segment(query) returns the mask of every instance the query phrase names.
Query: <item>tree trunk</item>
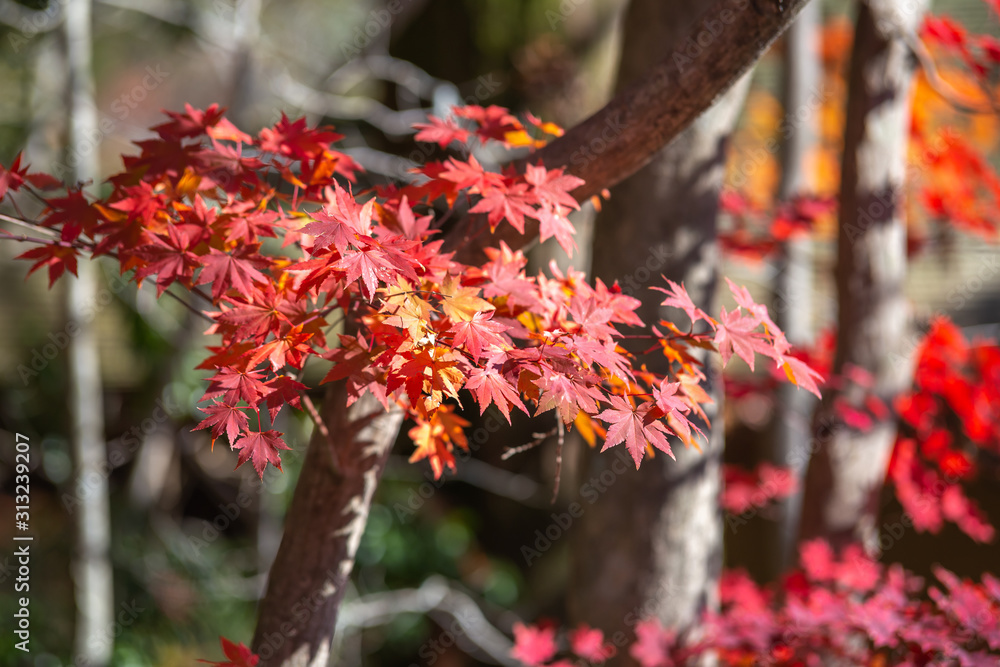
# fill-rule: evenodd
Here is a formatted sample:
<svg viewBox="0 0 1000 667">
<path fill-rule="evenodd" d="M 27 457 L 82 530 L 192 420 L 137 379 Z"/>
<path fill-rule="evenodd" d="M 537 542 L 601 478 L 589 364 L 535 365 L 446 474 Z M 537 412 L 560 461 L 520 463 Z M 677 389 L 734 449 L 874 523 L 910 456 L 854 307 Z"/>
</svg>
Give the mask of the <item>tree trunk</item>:
<svg viewBox="0 0 1000 667">
<path fill-rule="evenodd" d="M 73 487 L 76 540 L 71 567 L 77 613 L 74 643 L 75 658 L 95 667 L 108 664 L 112 656 L 114 615 L 113 573 L 109 557 L 111 527 L 107 476 L 104 471 L 107 457 L 104 430 L 102 388 L 97 340 L 91 307 L 96 299 L 96 265 L 87 260 L 79 263 L 77 279 L 70 279 L 66 293 L 67 331 L 76 331 L 68 345 L 71 436 L 74 465 Z M 88 182 L 88 189 L 93 195 L 99 175 L 97 147 L 91 141 L 98 135 L 92 69 L 91 0 L 68 0 L 62 29 L 66 51 L 68 118 L 69 127 L 66 160 L 72 167 L 71 181 Z"/>
<path fill-rule="evenodd" d="M 639 617 L 657 616 L 669 627 L 683 629 L 695 626 L 701 613 L 715 605 L 715 586 L 722 562 L 722 519 L 718 502 L 724 431 L 719 423 L 715 429 L 705 428 L 710 440 L 700 453 L 675 443 L 676 462 L 659 455 L 636 471 L 612 454 L 591 456 L 585 477 L 601 495 L 586 511 L 576 532 L 570 590 L 570 610 L 573 617 L 610 632 L 631 628 Z M 726 143 L 750 83 L 748 75 L 643 169 L 616 187 L 598 219 L 594 237 L 593 274 L 609 282 L 618 280 L 625 291 L 644 301 L 639 314 L 648 326 L 663 318 L 677 318 L 677 311 L 659 307 L 660 298 L 647 288 L 661 282 L 658 273 L 685 285 L 697 305 L 712 313 L 720 253 L 715 239 L 719 191 L 723 183 Z M 624 86 L 681 43 L 686 27 L 716 19 L 699 5 L 681 0 L 633 0 L 626 15 L 619 88 Z M 708 417 L 721 419 L 721 378 L 709 363 L 706 390 L 716 399 Z M 649 359 L 651 370 L 665 371 L 665 360 Z"/>
<path fill-rule="evenodd" d="M 284 534 L 269 575 L 266 594 L 260 605 L 257 625 L 252 646 L 261 659 L 259 667 L 326 667 L 330 655 L 338 608 L 345 592 L 374 494 L 402 420 L 402 412 L 395 409 L 388 412 L 368 393 L 348 409 L 344 382 L 336 382 L 327 390 L 322 409 L 322 419 L 330 435 L 329 441 L 317 428 L 311 439 L 287 516 Z"/>
<path fill-rule="evenodd" d="M 818 52 L 821 15 L 819 3 L 812 3 L 804 8 L 786 34 L 783 91 L 784 121 L 790 128 L 782 146 L 782 174 L 778 196 L 779 201 L 788 202 L 796 196 L 811 194 L 814 185 L 809 171 L 808 156 L 815 146 L 823 74 Z M 794 347 L 812 345 L 813 280 L 812 241 L 809 237 L 790 240 L 783 245 L 776 263 L 774 311 L 777 324 Z M 781 383 L 777 389 L 772 457 L 776 464 L 791 468 L 796 479 L 802 480 L 808 458 L 806 453 L 810 436 L 810 421 L 816 402 L 812 395 L 789 383 Z M 801 510 L 802 490 L 776 504 L 777 519 L 765 533 L 766 558 L 764 575 L 770 580 L 776 579 L 792 563 Z"/>
<path fill-rule="evenodd" d="M 909 384 L 911 371 L 906 339 L 909 316 L 905 297 L 906 237 L 902 191 L 905 173 L 910 112 L 910 87 L 915 63 L 901 35 L 912 34 L 920 22 L 926 4 L 897 0 L 871 0 L 860 4 L 850 72 L 840 203 L 837 274 L 838 310 L 838 339 L 833 373 L 841 375 L 853 367 L 870 373 L 874 382 L 870 390 L 848 383 L 841 389 L 828 390 L 817 413 L 814 448 L 807 474 L 801 526 L 801 538 L 825 537 L 838 547 L 859 540 L 873 554 L 878 542 L 877 519 L 879 495 L 895 434 L 893 417 L 876 418 L 871 429 L 862 432 L 847 425 L 834 405 L 841 401 L 861 409 L 869 391 L 891 407 L 893 398 Z"/>
</svg>

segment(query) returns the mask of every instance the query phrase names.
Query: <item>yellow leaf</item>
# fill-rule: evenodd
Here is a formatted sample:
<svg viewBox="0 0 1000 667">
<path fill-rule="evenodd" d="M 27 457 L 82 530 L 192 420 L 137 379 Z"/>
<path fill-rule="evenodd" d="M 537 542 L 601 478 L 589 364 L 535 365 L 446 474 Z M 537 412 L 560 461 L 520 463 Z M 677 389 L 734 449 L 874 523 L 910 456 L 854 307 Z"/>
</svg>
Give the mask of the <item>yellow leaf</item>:
<svg viewBox="0 0 1000 667">
<path fill-rule="evenodd" d="M 449 276 L 441 287 L 441 292 L 444 297 L 442 301 L 442 308 L 446 316 L 454 322 L 463 321 L 471 321 L 477 313 L 494 310 L 494 306 L 489 302 L 479 297 L 479 288 L 464 287 L 456 280 Z"/>
<path fill-rule="evenodd" d="M 577 415 L 574 420 L 574 424 L 581 436 L 592 449 L 596 443 L 596 435 L 593 422 L 587 414 L 581 411 Z"/>
</svg>

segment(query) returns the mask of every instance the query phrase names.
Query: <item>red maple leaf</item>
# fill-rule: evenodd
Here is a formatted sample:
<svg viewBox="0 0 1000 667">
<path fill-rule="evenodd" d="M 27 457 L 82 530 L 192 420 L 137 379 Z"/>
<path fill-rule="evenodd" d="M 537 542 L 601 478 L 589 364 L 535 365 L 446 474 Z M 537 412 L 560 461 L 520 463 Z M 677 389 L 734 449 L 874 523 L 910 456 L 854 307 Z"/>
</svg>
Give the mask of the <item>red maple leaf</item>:
<svg viewBox="0 0 1000 667">
<path fill-rule="evenodd" d="M 488 221 L 492 230 L 496 229 L 500 221 L 504 219 L 522 234 L 524 233 L 525 215 L 534 216 L 535 210 L 527 193 L 527 186 L 522 183 L 516 183 L 508 186 L 500 186 L 492 189 L 484 195 L 482 199 L 470 209 L 470 213 L 488 213 Z"/>
<path fill-rule="evenodd" d="M 674 307 L 682 309 L 689 317 L 692 323 L 696 322 L 700 319 L 707 319 L 704 312 L 696 306 L 683 285 L 679 285 L 672 281 L 664 278 L 669 285 L 669 289 L 666 289 L 654 286 L 652 289 L 662 292 L 668 296 L 661 303 L 661 305 Z"/>
<path fill-rule="evenodd" d="M 90 202 L 79 189 L 68 191 L 65 197 L 47 199 L 48 211 L 41 223 L 44 227 L 61 228 L 61 238 L 65 241 L 71 241 L 77 239 L 81 233 L 92 235 L 97 227 L 106 220 L 97 206 Z"/>
<path fill-rule="evenodd" d="M 228 366 L 220 369 L 218 373 L 210 379 L 210 384 L 202 400 L 210 399 L 223 394 L 225 402 L 234 404 L 241 400 L 255 406 L 270 391 L 264 383 L 260 381 L 263 376 L 261 372 L 249 370 L 244 371 Z"/>
<path fill-rule="evenodd" d="M 449 118 L 443 119 L 430 115 L 428 124 L 418 123 L 412 126 L 419 130 L 414 139 L 418 141 L 438 144 L 441 148 L 445 148 L 454 141 L 464 144 L 469 140 L 470 132 L 462 128 L 453 120 Z"/>
<path fill-rule="evenodd" d="M 783 368 L 789 380 L 798 386 L 803 388 L 821 398 L 817 382 L 822 382 L 824 379 L 820 374 L 803 361 L 793 356 L 786 356 L 784 360 Z"/>
<path fill-rule="evenodd" d="M 760 320 L 764 325 L 773 342 L 774 354 L 764 352 L 773 358 L 777 359 L 788 351 L 790 347 L 783 332 L 772 320 L 769 316 L 766 306 L 756 303 L 746 288 L 735 284 L 727 276 L 726 281 L 738 305 Z"/>
<path fill-rule="evenodd" d="M 260 658 L 251 652 L 252 651 L 241 642 L 238 646 L 224 637 L 220 637 L 220 640 L 223 652 L 228 661 L 222 662 L 214 662 L 206 660 L 200 660 L 198 661 L 204 663 L 218 667 L 256 667 Z"/>
<path fill-rule="evenodd" d="M 327 204 L 321 211 L 312 214 L 315 220 L 302 228 L 301 232 L 317 237 L 313 244 L 314 248 L 322 249 L 332 244 L 342 255 L 350 243 L 354 242 L 358 235 L 368 237 L 372 235 L 372 220 L 374 208 L 374 199 L 363 205 L 358 204 L 349 192 L 335 184 L 335 199 Z"/>
<path fill-rule="evenodd" d="M 539 236 L 539 241 L 543 242 L 551 237 L 555 237 L 558 243 L 568 255 L 572 256 L 573 252 L 577 247 L 574 237 L 575 230 L 572 224 L 566 216 L 566 210 L 559 206 L 545 206 L 535 214 L 540 223 Z"/>
<path fill-rule="evenodd" d="M 542 165 L 534 166 L 530 164 L 526 166 L 525 180 L 533 186 L 533 192 L 538 199 L 540 203 L 566 207 L 572 209 L 579 209 L 579 204 L 573 196 L 569 193 L 584 183 L 582 179 L 565 173 L 563 168 L 548 170 Z"/>
<path fill-rule="evenodd" d="M 241 303 L 229 310 L 224 310 L 215 317 L 216 321 L 235 331 L 235 337 L 240 339 L 249 338 L 258 338 L 262 340 L 269 332 L 277 331 L 282 323 L 290 324 L 289 315 L 292 310 L 292 304 L 285 300 L 284 296 L 275 292 L 274 286 L 269 283 L 263 290 L 254 295 L 254 299 L 245 304 Z"/>
<path fill-rule="evenodd" d="M 636 626 L 636 641 L 630 649 L 630 655 L 643 667 L 668 667 L 674 665 L 671 655 L 671 648 L 674 643 L 674 633 L 665 629 L 656 618 L 640 621 Z"/>
<path fill-rule="evenodd" d="M 214 403 L 206 407 L 202 407 L 198 409 L 209 415 L 193 430 L 198 430 L 208 428 L 212 428 L 212 449 L 216 439 L 225 433 L 231 445 L 235 442 L 240 432 L 248 429 L 248 418 L 243 409 L 223 403 Z"/>
<path fill-rule="evenodd" d="M 837 563 L 832 549 L 827 541 L 820 539 L 804 542 L 800 547 L 800 560 L 807 576 L 813 581 L 832 581 L 837 575 Z"/>
<path fill-rule="evenodd" d="M 313 128 L 308 128 L 304 117 L 291 122 L 283 112 L 281 119 L 271 128 L 265 128 L 260 131 L 259 140 L 261 150 L 286 155 L 297 160 L 303 160 L 316 157 L 329 148 L 330 144 L 343 138 L 343 136 L 334 132 L 332 127 L 324 126 Z"/>
<path fill-rule="evenodd" d="M 74 275 L 77 275 L 77 249 L 65 243 L 59 242 L 40 246 L 27 251 L 19 255 L 14 259 L 24 259 L 37 260 L 28 271 L 28 276 L 43 266 L 48 266 L 49 284 L 50 288 L 55 282 L 67 270 Z"/>
<path fill-rule="evenodd" d="M 185 112 L 165 112 L 172 120 L 152 128 L 165 140 L 177 140 L 185 138 L 193 138 L 207 133 L 208 128 L 214 126 L 223 116 L 225 109 L 216 104 L 212 104 L 205 110 L 196 109 L 191 104 L 185 104 Z"/>
<path fill-rule="evenodd" d="M 234 288 L 242 295 L 248 298 L 257 291 L 254 286 L 255 282 L 266 284 L 270 280 L 257 269 L 266 266 L 268 260 L 257 254 L 258 243 L 239 247 L 231 252 L 223 252 L 212 248 L 210 254 L 200 257 L 203 267 L 196 284 L 212 283 L 212 297 L 218 301 L 229 288 Z"/>
<path fill-rule="evenodd" d="M 472 392 L 480 405 L 482 414 L 491 403 L 496 405 L 510 424 L 510 417 L 509 413 L 510 405 L 514 405 L 527 414 L 527 410 L 523 404 L 514 386 L 494 368 L 474 368 L 470 374 L 464 387 Z"/>
<path fill-rule="evenodd" d="M 966 44 L 967 37 L 965 29 L 955 21 L 946 16 L 926 15 L 921 30 L 921 36 L 929 41 L 936 42 L 946 47 L 964 49 Z"/>
<path fill-rule="evenodd" d="M 300 368 L 303 361 L 313 350 L 306 342 L 312 338 L 314 334 L 302 331 L 302 325 L 297 325 L 260 346 L 250 357 L 248 367 L 253 368 L 266 358 L 270 361 L 272 369 L 276 371 L 289 364 L 295 368 Z"/>
<path fill-rule="evenodd" d="M 670 427 L 684 443 L 689 444 L 693 443 L 692 430 L 704 437 L 703 431 L 690 421 L 688 414 L 692 409 L 690 398 L 685 392 L 681 382 L 670 383 L 665 377 L 658 386 L 654 387 L 652 392 L 656 406 L 665 417 Z"/>
<path fill-rule="evenodd" d="M 135 250 L 135 255 L 148 263 L 144 266 L 138 267 L 136 271 L 136 284 L 141 285 L 142 280 L 150 275 L 157 274 L 157 295 L 160 296 L 173 282 L 178 281 L 183 285 L 189 285 L 195 270 L 201 265 L 201 258 L 190 250 L 192 244 L 190 235 L 179 226 L 171 225 L 168 229 L 167 237 L 153 236 L 153 243 Z"/>
<path fill-rule="evenodd" d="M 612 394 L 609 398 L 612 406 L 596 416 L 610 425 L 602 452 L 620 443 L 624 442 L 638 469 L 644 454 L 646 445 L 650 444 L 674 458 L 666 437 L 670 433 L 665 425 L 655 417 L 659 414 L 653 403 L 643 402 L 634 408 L 628 399 Z"/>
<path fill-rule="evenodd" d="M 453 472 L 455 468 L 455 461 L 452 451 L 455 445 L 467 450 L 468 443 L 463 429 L 471 424 L 468 421 L 453 413 L 453 406 L 445 405 L 432 413 L 428 422 L 417 417 L 417 425 L 408 432 L 416 448 L 408 461 L 412 462 L 427 459 L 431 466 L 435 479 L 439 479 L 446 464 Z"/>
<path fill-rule="evenodd" d="M 477 123 L 478 127 L 476 133 L 481 139 L 503 142 L 508 133 L 523 130 L 523 125 L 506 109 L 496 105 L 485 107 L 477 105 L 454 106 L 452 113 L 457 117 L 470 119 Z"/>
<path fill-rule="evenodd" d="M 0 199 L 4 198 L 8 191 L 16 191 L 28 182 L 42 189 L 49 189 L 61 186 L 61 182 L 48 174 L 40 173 L 28 173 L 28 165 L 21 167 L 22 154 L 18 153 L 9 169 L 0 165 Z"/>
<path fill-rule="evenodd" d="M 757 317 L 744 316 L 738 307 L 728 314 L 723 306 L 714 341 L 718 348 L 723 360 L 724 366 L 728 363 L 734 353 L 745 361 L 753 371 L 756 352 L 773 357 L 772 347 L 761 333 L 755 331 L 760 321 Z"/>
<path fill-rule="evenodd" d="M 281 471 L 279 450 L 287 450 L 291 449 L 282 440 L 282 434 L 274 429 L 261 432 L 253 431 L 244 431 L 243 436 L 232 445 L 232 449 L 240 451 L 236 468 L 238 468 L 250 459 L 261 480 L 268 462 Z"/>
<path fill-rule="evenodd" d="M 396 214 L 396 221 L 398 228 L 405 238 L 413 240 L 419 240 L 431 233 L 430 226 L 434 219 L 434 215 L 428 215 L 416 217 L 410 204 L 407 197 L 403 195 L 400 200 Z"/>
<path fill-rule="evenodd" d="M 528 626 L 521 623 L 515 623 L 513 627 L 514 637 L 514 647 L 511 652 L 512 656 L 532 667 L 542 665 L 551 659 L 557 653 L 557 647 L 555 639 L 555 627 Z"/>
<path fill-rule="evenodd" d="M 474 361 L 478 361 L 484 350 L 488 352 L 497 348 L 501 348 L 507 344 L 504 338 L 500 334 L 509 328 L 505 325 L 491 321 L 494 311 L 481 311 L 475 313 L 471 320 L 458 322 L 448 331 L 453 334 L 453 346 L 458 347 L 463 346 L 471 355 Z"/>
<path fill-rule="evenodd" d="M 225 140 L 240 143 L 252 144 L 254 140 L 251 136 L 241 131 L 228 119 L 223 117 L 214 124 L 206 129 L 206 133 L 212 140 L 217 141 Z"/>
<path fill-rule="evenodd" d="M 472 194 L 483 194 L 493 188 L 501 185 L 503 181 L 500 174 L 486 171 L 474 156 L 470 155 L 468 161 L 464 161 L 450 158 L 445 162 L 446 169 L 440 173 L 440 178 L 455 183 L 456 187 L 462 190 L 467 190 Z"/>
<path fill-rule="evenodd" d="M 597 401 L 605 400 L 600 392 L 588 384 L 585 379 L 545 370 L 543 376 L 538 380 L 537 385 L 542 391 L 538 404 L 536 415 L 555 408 L 565 424 L 572 423 L 581 409 L 588 414 L 593 414 L 598 410 Z"/>
<path fill-rule="evenodd" d="M 369 301 L 373 298 L 379 282 L 394 284 L 400 276 L 416 280 L 415 268 L 420 264 L 409 254 L 418 243 L 394 236 L 377 240 L 370 237 L 360 237 L 352 243 L 352 247 L 345 250 L 342 257 L 332 266 L 345 272 L 348 284 L 359 279 L 362 293 Z"/>
<path fill-rule="evenodd" d="M 605 644 L 603 632 L 599 629 L 590 628 L 582 624 L 569 634 L 570 647 L 573 653 L 579 657 L 589 662 L 596 663 L 603 662 L 613 655 L 615 651 L 614 645 Z"/>
<path fill-rule="evenodd" d="M 592 338 L 601 342 L 608 342 L 616 333 L 615 328 L 609 324 L 612 320 L 613 314 L 613 309 L 600 303 L 598 299 L 592 294 L 585 296 L 578 293 L 573 296 L 568 310 L 573 319 L 580 326 L 580 331 L 588 338 Z"/>
<path fill-rule="evenodd" d="M 266 397 L 266 402 L 272 423 L 283 405 L 289 405 L 294 408 L 301 410 L 301 392 L 309 389 L 303 384 L 286 375 L 279 375 L 266 383 L 270 391 Z"/>
</svg>

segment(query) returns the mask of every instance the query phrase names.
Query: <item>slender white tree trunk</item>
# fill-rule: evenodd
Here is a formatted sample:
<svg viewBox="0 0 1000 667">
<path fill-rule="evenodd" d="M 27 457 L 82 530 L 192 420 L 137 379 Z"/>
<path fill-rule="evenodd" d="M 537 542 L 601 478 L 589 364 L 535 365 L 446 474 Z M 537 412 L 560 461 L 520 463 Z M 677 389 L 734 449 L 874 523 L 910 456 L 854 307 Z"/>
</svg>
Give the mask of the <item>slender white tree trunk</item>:
<svg viewBox="0 0 1000 667">
<path fill-rule="evenodd" d="M 789 130 L 782 146 L 782 176 L 779 188 L 779 201 L 786 202 L 798 195 L 807 195 L 813 191 L 814 184 L 809 172 L 808 158 L 816 143 L 816 128 L 823 96 L 821 89 L 823 73 L 819 57 L 820 5 L 815 1 L 805 6 L 786 34 L 785 66 L 783 88 L 785 121 Z M 777 322 L 793 346 L 802 347 L 812 344 L 813 284 L 812 239 L 800 238 L 785 242 L 776 266 L 774 311 Z M 796 479 L 802 480 L 808 460 L 807 451 L 811 433 L 811 415 L 816 403 L 812 395 L 790 384 L 783 383 L 778 386 L 773 455 L 776 464 L 791 468 Z M 770 554 L 765 565 L 767 576 L 775 578 L 785 571 L 792 560 L 798 529 L 802 498 L 801 490 L 778 504 L 778 518 L 766 547 Z"/>
<path fill-rule="evenodd" d="M 109 664 L 113 647 L 113 576 L 109 558 L 110 520 L 107 477 L 104 473 L 106 458 L 101 377 L 96 333 L 92 307 L 96 296 L 96 265 L 87 259 L 79 263 L 77 279 L 69 279 L 66 299 L 67 331 L 72 333 L 68 349 L 69 367 L 69 393 L 74 476 L 76 547 L 71 566 L 77 612 L 74 645 L 75 656 L 89 665 L 97 666 Z M 69 129 L 66 161 L 70 165 L 73 180 L 91 183 L 92 192 L 99 176 L 98 154 L 94 139 L 98 134 L 91 61 L 92 47 L 90 0 L 67 0 L 63 30 L 68 78 Z"/>
</svg>

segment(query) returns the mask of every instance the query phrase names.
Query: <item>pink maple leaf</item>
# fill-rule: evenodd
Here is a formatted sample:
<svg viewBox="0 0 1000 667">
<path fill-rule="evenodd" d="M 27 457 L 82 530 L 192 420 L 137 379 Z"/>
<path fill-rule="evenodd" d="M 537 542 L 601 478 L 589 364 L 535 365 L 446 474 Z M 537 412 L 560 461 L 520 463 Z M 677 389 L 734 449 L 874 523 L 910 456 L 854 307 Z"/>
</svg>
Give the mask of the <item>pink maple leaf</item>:
<svg viewBox="0 0 1000 667">
<path fill-rule="evenodd" d="M 544 664 L 556 654 L 557 650 L 555 639 L 555 627 L 528 626 L 516 622 L 513 627 L 514 637 L 514 647 L 511 652 L 512 656 L 532 667 Z"/>
<path fill-rule="evenodd" d="M 670 434 L 665 425 L 650 413 L 656 406 L 650 402 L 643 402 L 634 408 L 628 399 L 612 394 L 609 398 L 612 406 L 596 416 L 610 425 L 602 451 L 623 442 L 631 455 L 638 469 L 644 454 L 646 443 L 650 444 L 673 458 L 672 452 L 665 436 Z"/>
</svg>

